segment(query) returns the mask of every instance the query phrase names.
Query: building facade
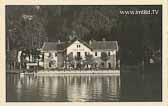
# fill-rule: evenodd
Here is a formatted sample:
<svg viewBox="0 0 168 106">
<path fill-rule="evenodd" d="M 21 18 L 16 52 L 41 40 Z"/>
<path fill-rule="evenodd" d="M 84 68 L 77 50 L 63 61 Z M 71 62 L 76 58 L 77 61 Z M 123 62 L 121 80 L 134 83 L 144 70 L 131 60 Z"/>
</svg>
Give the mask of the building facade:
<svg viewBox="0 0 168 106">
<path fill-rule="evenodd" d="M 42 51 L 44 54 L 44 69 L 116 69 L 117 65 L 117 54 L 119 49 L 118 48 L 118 42 L 116 41 L 104 41 L 106 40 L 100 41 L 89 41 L 88 43 L 82 40 L 78 39 L 74 39 L 73 41 L 69 42 L 46 42 L 43 44 Z"/>
</svg>

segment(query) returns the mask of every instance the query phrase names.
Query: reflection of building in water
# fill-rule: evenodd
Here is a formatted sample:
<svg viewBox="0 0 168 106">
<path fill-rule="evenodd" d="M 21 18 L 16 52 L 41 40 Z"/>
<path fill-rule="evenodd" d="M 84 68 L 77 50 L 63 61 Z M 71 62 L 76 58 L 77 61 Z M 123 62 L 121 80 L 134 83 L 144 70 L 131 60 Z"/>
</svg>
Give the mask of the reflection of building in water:
<svg viewBox="0 0 168 106">
<path fill-rule="evenodd" d="M 120 81 L 119 77 L 116 76 L 108 78 L 109 82 L 108 80 L 109 84 L 107 85 L 110 86 L 106 88 L 110 88 L 108 89 L 107 89 L 109 93 L 110 91 L 111 96 L 116 97 L 116 95 L 119 95 L 120 85 Z"/>
<path fill-rule="evenodd" d="M 111 76 L 107 77 L 107 76 L 102 77 L 98 76 L 82 76 L 78 77 L 72 78 L 67 78 L 71 80 L 67 81 L 68 82 L 69 82 L 67 90 L 67 98 L 71 101 L 84 101 L 95 100 L 99 100 L 104 99 L 105 101 L 108 94 L 110 98 L 111 96 L 111 100 L 115 100 L 119 99 L 120 80 L 120 77 L 118 76 Z"/>
<path fill-rule="evenodd" d="M 91 82 L 91 86 L 90 91 L 91 89 L 90 97 L 93 97 L 90 99 L 96 99 L 97 97 L 97 99 L 101 98 L 103 91 L 103 83 L 105 82 L 102 81 L 103 79 L 96 76 L 92 78 Z"/>
<path fill-rule="evenodd" d="M 51 87 L 52 85 L 51 93 L 53 94 L 57 93 L 56 90 L 57 92 L 58 86 L 58 78 L 57 77 L 53 77 L 52 80 Z"/>
<path fill-rule="evenodd" d="M 67 97 L 69 101 L 83 101 L 85 100 L 81 98 L 87 98 L 87 94 L 88 90 L 85 78 L 78 76 L 74 77 L 70 76 L 68 76 L 68 79 L 67 84 L 68 82 L 67 86 L 68 84 L 67 89 Z"/>
<path fill-rule="evenodd" d="M 86 80 L 87 82 L 86 78 L 81 77 L 81 98 L 88 98 L 88 97 L 87 93 L 89 89 L 86 87 L 88 87 L 87 84 Z"/>
<path fill-rule="evenodd" d="M 90 75 L 86 76 L 76 75 L 68 75 L 64 76 L 40 76 L 36 77 L 32 76 L 26 76 L 22 78 L 19 78 L 17 84 L 16 83 L 17 89 L 18 99 L 22 99 L 24 95 L 28 96 L 24 98 L 29 98 L 29 95 L 33 95 L 37 97 L 43 101 L 74 101 L 78 102 L 87 101 L 116 101 L 119 99 L 120 85 L 120 76 L 104 75 L 105 76 L 99 75 Z M 28 94 L 23 94 L 26 93 Z"/>
</svg>

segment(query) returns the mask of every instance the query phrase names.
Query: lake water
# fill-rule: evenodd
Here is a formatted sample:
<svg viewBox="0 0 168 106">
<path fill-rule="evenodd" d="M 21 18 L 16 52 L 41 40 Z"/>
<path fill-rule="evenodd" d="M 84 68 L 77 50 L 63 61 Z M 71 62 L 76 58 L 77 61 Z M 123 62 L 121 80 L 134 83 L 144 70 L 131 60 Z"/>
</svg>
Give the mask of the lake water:
<svg viewBox="0 0 168 106">
<path fill-rule="evenodd" d="M 150 70 L 149 72 L 131 71 L 127 71 L 123 72 L 122 71 L 120 75 L 108 75 L 110 74 L 102 75 L 65 75 L 39 76 L 30 75 L 20 76 L 16 74 L 7 74 L 6 77 L 6 100 L 7 102 L 14 101 L 18 101 L 27 102 L 34 101 L 41 102 L 39 101 L 52 102 L 88 102 L 104 102 L 127 101 L 161 101 L 162 97 L 162 87 L 161 75 L 160 71 L 155 71 L 157 70 L 152 71 Z"/>
</svg>

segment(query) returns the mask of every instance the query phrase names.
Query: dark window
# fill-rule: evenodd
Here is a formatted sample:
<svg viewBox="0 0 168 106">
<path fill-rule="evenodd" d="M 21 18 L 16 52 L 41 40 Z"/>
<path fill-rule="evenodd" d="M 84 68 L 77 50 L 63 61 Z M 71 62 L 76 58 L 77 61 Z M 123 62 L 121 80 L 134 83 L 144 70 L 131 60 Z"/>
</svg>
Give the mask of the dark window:
<svg viewBox="0 0 168 106">
<path fill-rule="evenodd" d="M 108 63 L 108 68 L 111 68 L 111 63 Z"/>
<path fill-rule="evenodd" d="M 103 62 L 101 64 L 104 68 L 104 62 Z"/>
<path fill-rule="evenodd" d="M 57 55 L 57 53 L 55 53 L 55 58 Z"/>
<path fill-rule="evenodd" d="M 50 60 L 49 65 L 50 68 L 52 66 L 52 62 Z"/>
<path fill-rule="evenodd" d="M 81 56 L 79 51 L 78 53 L 77 51 L 77 57 L 80 57 Z"/>
<path fill-rule="evenodd" d="M 111 55 L 109 50 L 108 55 L 110 56 Z"/>
<path fill-rule="evenodd" d="M 85 56 L 87 56 L 87 52 L 85 52 Z"/>
<path fill-rule="evenodd" d="M 80 48 L 80 45 L 77 45 L 77 48 Z"/>
<path fill-rule="evenodd" d="M 52 55 L 50 52 L 48 57 L 51 57 Z"/>
<path fill-rule="evenodd" d="M 97 52 L 95 52 L 95 56 L 97 56 Z"/>
</svg>

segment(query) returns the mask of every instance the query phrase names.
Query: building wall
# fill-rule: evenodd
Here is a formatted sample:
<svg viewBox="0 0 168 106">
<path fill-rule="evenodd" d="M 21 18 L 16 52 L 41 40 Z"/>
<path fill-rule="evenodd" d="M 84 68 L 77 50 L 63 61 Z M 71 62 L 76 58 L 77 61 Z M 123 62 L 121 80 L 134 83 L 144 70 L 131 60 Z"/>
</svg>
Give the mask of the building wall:
<svg viewBox="0 0 168 106">
<path fill-rule="evenodd" d="M 57 55 L 58 59 L 56 60 L 58 60 L 57 64 L 57 68 L 61 68 L 64 67 L 64 59 L 65 61 L 64 57 L 65 57 L 63 52 L 58 52 Z"/>
<path fill-rule="evenodd" d="M 68 55 L 72 53 L 74 55 L 72 56 L 77 56 L 77 54 L 79 51 L 81 56 L 84 60 L 85 58 L 86 53 L 89 54 L 93 55 L 93 57 L 95 60 L 97 64 L 98 69 L 100 66 L 100 68 L 102 67 L 102 63 L 104 63 L 104 68 L 109 68 L 109 66 L 113 69 L 117 68 L 116 67 L 116 56 L 117 50 L 93 50 L 93 51 L 85 45 L 79 41 L 78 40 L 76 41 L 68 47 L 67 48 L 65 54 L 64 52 L 50 51 L 44 51 L 44 68 L 47 69 L 56 68 L 60 68 L 64 67 L 65 55 Z M 101 54 L 102 52 L 106 52 L 109 57 L 109 59 L 105 62 L 101 60 Z M 50 62 L 54 60 L 55 62 L 55 64 L 51 66 L 50 63 Z M 97 53 L 97 55 L 94 54 Z"/>
<path fill-rule="evenodd" d="M 111 51 L 113 50 L 96 50 L 92 51 L 92 53 L 93 57 L 97 58 L 95 57 L 101 57 L 101 53 L 103 52 L 107 53 L 107 56 L 110 52 L 110 55 L 116 55 L 116 50 Z M 94 54 L 97 53 L 97 56 Z"/>
<path fill-rule="evenodd" d="M 44 54 L 44 67 L 45 69 L 56 68 L 58 63 L 58 58 L 56 54 L 57 54 L 57 51 L 45 51 Z M 51 63 L 51 61 L 54 61 L 54 63 Z"/>
<path fill-rule="evenodd" d="M 95 50 L 91 51 L 90 48 L 89 48 L 80 42 L 79 41 L 75 41 L 74 43 L 67 48 L 67 55 L 71 53 L 73 53 L 73 56 L 77 56 L 77 52 L 80 52 L 82 58 L 84 59 L 85 57 L 85 52 L 89 53 L 90 54 L 94 56 L 92 57 L 96 59 L 95 60 L 98 66 L 96 66 L 101 68 L 102 67 L 102 63 L 104 63 L 104 68 L 107 68 L 112 67 L 110 68 L 115 69 L 116 67 L 116 51 L 118 50 Z M 109 57 L 109 59 L 105 62 L 101 60 L 101 53 L 103 52 L 107 53 L 107 54 Z M 79 45 L 80 45 L 80 47 L 76 46 Z M 97 53 L 97 55 L 94 54 Z"/>
<path fill-rule="evenodd" d="M 116 68 L 116 61 L 117 63 L 116 56 L 116 50 L 112 51 L 110 51 L 110 54 L 109 56 L 108 53 L 109 51 L 97 51 L 98 55 L 97 53 L 97 56 L 94 56 L 95 60 L 97 64 L 97 67 L 102 68 L 103 68 L 102 63 L 104 63 L 104 68 L 110 68 L 109 65 L 110 64 L 111 64 L 111 68 L 114 69 Z M 101 54 L 102 52 L 106 52 L 109 57 L 109 58 L 105 63 L 101 58 Z"/>
<path fill-rule="evenodd" d="M 70 55 L 68 54 L 73 53 L 73 56 L 77 56 L 77 52 L 80 52 L 81 57 L 84 59 L 85 57 L 85 52 L 89 53 L 87 54 L 92 54 L 92 53 L 91 49 L 86 46 L 77 40 L 78 41 L 76 41 L 67 48 L 67 55 Z"/>
</svg>

